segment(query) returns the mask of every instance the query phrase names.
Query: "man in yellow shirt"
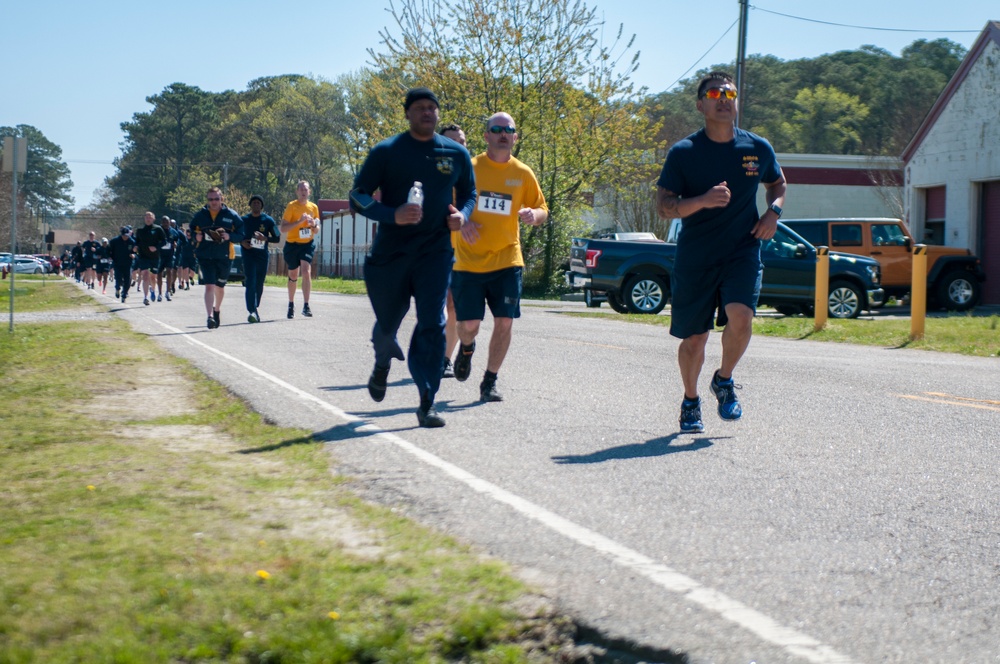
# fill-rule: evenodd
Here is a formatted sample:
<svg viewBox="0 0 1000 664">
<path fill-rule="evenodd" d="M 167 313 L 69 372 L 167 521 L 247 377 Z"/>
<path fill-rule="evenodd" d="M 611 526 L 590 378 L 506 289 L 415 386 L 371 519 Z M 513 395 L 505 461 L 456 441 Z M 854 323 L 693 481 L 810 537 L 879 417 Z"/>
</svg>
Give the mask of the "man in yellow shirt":
<svg viewBox="0 0 1000 664">
<path fill-rule="evenodd" d="M 548 219 L 548 208 L 533 171 L 511 154 L 518 136 L 513 118 L 507 113 L 495 113 L 487 122 L 484 136 L 488 150 L 472 159 L 478 193 L 476 208 L 455 239 L 455 257 L 451 287 L 455 303 L 460 349 L 454 364 L 455 377 L 461 382 L 469 378 L 476 337 L 488 303 L 494 319 L 486 370 L 480 386 L 480 399 L 485 402 L 503 400 L 496 388 L 497 375 L 510 345 L 513 319 L 519 317 L 524 260 L 521 252 L 519 223 L 540 227 Z"/>
<path fill-rule="evenodd" d="M 320 222 L 320 213 L 317 205 L 309 200 L 310 192 L 310 184 L 304 180 L 297 183 L 297 200 L 291 202 L 285 207 L 279 232 L 287 234 L 286 241 L 283 251 L 283 256 L 288 269 L 288 301 L 287 319 L 294 318 L 294 300 L 297 281 L 301 271 L 303 303 L 302 315 L 310 318 L 312 314 L 309 304 L 311 289 L 311 265 L 315 251 L 314 239 L 319 232 Z"/>
</svg>

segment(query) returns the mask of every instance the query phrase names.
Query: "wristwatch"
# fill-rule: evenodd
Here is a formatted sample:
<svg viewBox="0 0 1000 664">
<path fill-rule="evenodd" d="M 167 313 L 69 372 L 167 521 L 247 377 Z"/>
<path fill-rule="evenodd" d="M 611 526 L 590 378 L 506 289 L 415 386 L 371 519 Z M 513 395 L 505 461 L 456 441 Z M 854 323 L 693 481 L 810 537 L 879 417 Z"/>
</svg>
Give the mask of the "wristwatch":
<svg viewBox="0 0 1000 664">
<path fill-rule="evenodd" d="M 775 203 L 772 203 L 769 207 L 770 210 L 774 212 L 777 216 L 779 218 L 781 217 L 782 213 L 782 208 Z"/>
</svg>

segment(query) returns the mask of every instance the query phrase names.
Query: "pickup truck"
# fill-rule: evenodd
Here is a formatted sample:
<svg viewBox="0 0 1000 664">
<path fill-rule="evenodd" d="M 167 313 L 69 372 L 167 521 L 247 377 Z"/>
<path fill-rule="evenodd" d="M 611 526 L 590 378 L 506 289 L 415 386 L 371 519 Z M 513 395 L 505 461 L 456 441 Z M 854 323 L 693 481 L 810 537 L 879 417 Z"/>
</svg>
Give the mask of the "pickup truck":
<svg viewBox="0 0 1000 664">
<path fill-rule="evenodd" d="M 596 307 L 604 300 L 618 313 L 656 314 L 663 310 L 670 296 L 670 277 L 676 252 L 676 244 L 669 242 L 635 242 L 604 239 L 573 238 L 569 270 L 565 273 L 566 283 L 572 289 L 583 289 L 587 306 Z M 761 255 L 764 270 L 759 305 L 774 307 L 778 312 L 788 315 L 813 313 L 817 250 L 805 240 L 780 223 L 774 238 L 762 244 Z M 880 286 L 881 270 L 878 262 L 873 259 L 830 252 L 830 291 L 828 297 L 829 316 L 835 318 L 856 318 L 860 312 L 882 304 L 885 293 Z"/>
<path fill-rule="evenodd" d="M 882 285 L 888 296 L 902 297 L 909 293 L 912 285 L 912 234 L 903 221 L 895 218 L 830 218 L 826 219 L 789 219 L 783 221 L 787 226 L 810 242 L 825 245 L 842 252 L 877 259 L 882 267 Z M 965 311 L 977 305 L 981 298 L 981 284 L 985 279 L 985 273 L 978 258 L 966 249 L 936 245 L 927 245 L 927 293 L 929 305 L 956 311 Z"/>
</svg>

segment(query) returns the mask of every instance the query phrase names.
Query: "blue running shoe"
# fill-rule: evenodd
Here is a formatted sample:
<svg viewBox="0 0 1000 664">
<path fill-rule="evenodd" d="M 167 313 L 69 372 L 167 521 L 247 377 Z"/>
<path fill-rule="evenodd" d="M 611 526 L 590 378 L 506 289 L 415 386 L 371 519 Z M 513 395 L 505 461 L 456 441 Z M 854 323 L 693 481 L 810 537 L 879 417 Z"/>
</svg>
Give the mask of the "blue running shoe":
<svg viewBox="0 0 1000 664">
<path fill-rule="evenodd" d="M 742 416 L 742 409 L 735 392 L 738 386 L 734 383 L 732 378 L 724 381 L 719 379 L 718 372 L 716 370 L 711 382 L 711 388 L 718 400 L 718 412 L 720 417 L 725 420 L 739 420 Z"/>
<path fill-rule="evenodd" d="M 679 422 L 681 433 L 700 433 L 704 431 L 704 427 L 701 414 L 701 400 L 698 398 L 694 400 L 683 399 L 681 407 L 681 413 Z"/>
</svg>

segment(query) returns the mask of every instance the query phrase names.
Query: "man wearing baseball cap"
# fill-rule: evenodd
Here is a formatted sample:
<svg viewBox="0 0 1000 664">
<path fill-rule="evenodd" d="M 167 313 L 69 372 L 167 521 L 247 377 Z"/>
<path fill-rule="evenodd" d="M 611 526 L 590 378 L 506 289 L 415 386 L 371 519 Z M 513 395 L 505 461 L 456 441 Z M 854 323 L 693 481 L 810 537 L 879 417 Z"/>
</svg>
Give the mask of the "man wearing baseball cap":
<svg viewBox="0 0 1000 664">
<path fill-rule="evenodd" d="M 372 149 L 358 173 L 349 198 L 352 210 L 378 222 L 378 229 L 364 266 L 365 282 L 376 319 L 372 334 L 376 362 L 368 383 L 369 395 L 378 403 L 385 397 L 391 359 L 408 360 L 408 367 L 419 392 L 418 423 L 423 427 L 440 427 L 446 425 L 433 403 L 440 384 L 445 344 L 445 304 L 453 257 L 450 234 L 468 220 L 476 201 L 474 175 L 468 150 L 435 132 L 439 117 L 439 100 L 429 88 L 419 87 L 408 90 L 403 106 L 410 129 L 379 143 Z M 411 295 L 415 302 L 417 321 L 407 357 L 397 341 L 397 331 L 410 306 Z M 422 189 L 422 201 L 409 198 L 411 189 Z M 380 201 L 372 196 L 380 189 Z"/>
</svg>

